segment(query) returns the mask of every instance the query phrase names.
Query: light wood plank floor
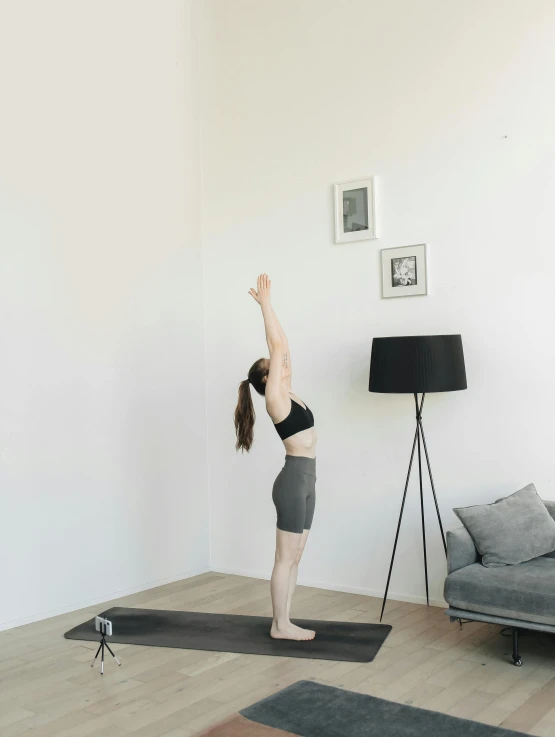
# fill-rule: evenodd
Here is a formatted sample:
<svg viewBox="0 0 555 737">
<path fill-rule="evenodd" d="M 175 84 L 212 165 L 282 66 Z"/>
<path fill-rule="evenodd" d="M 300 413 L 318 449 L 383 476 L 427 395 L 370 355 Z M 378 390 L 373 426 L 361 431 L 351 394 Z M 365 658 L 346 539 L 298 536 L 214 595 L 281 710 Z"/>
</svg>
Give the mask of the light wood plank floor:
<svg viewBox="0 0 555 737">
<path fill-rule="evenodd" d="M 0 633 L 0 732 L 3 737 L 17 737 L 31 732 L 34 737 L 187 737 L 299 679 L 308 679 L 513 729 L 542 737 L 555 737 L 555 640 L 548 636 L 529 634 L 522 637 L 523 666 L 519 669 L 510 663 L 511 639 L 500 635 L 500 627 L 477 623 L 465 625 L 462 631 L 437 608 L 397 602 L 388 603 L 386 621 L 395 627 L 373 663 L 365 664 L 117 645 L 113 648 L 124 664 L 120 669 L 108 655 L 103 678 L 90 664 L 96 647 L 95 643 L 64 640 L 63 632 L 112 605 L 263 615 L 270 615 L 269 582 L 237 576 L 210 573 L 99 605 Z M 379 620 L 380 599 L 305 587 L 298 587 L 293 616 L 320 619 L 371 622 Z"/>
</svg>

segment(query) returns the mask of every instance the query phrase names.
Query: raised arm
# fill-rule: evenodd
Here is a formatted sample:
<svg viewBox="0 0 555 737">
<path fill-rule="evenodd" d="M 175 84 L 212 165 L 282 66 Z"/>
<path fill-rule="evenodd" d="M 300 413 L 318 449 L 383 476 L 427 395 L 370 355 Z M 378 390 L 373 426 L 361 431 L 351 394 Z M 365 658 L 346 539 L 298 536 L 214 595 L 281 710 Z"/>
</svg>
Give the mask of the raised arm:
<svg viewBox="0 0 555 737">
<path fill-rule="evenodd" d="M 288 342 L 284 332 L 273 309 L 270 299 L 271 281 L 265 273 L 258 277 L 257 284 L 257 290 L 251 289 L 249 292 L 261 307 L 264 323 L 267 343 L 270 354 L 270 368 L 266 388 L 267 398 L 271 400 L 276 393 L 283 394 L 284 382 L 286 389 L 290 388 L 291 366 Z"/>
</svg>

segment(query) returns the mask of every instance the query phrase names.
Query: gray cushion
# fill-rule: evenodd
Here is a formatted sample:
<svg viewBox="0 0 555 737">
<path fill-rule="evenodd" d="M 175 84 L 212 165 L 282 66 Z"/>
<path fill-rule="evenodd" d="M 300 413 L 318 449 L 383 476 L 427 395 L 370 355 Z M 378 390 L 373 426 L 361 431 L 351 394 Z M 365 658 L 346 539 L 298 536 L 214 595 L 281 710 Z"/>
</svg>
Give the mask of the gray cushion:
<svg viewBox="0 0 555 737">
<path fill-rule="evenodd" d="M 551 517 L 555 519 L 555 501 L 543 500 L 546 507 Z M 552 551 L 547 553 L 546 552 L 545 556 L 555 558 L 555 550 Z"/>
<path fill-rule="evenodd" d="M 513 565 L 544 555 L 555 549 L 555 521 L 538 495 L 532 483 L 517 492 L 492 504 L 453 509 L 470 534 L 478 551 L 482 557 L 482 564 L 486 567 Z"/>
<path fill-rule="evenodd" d="M 487 614 L 519 619 L 545 624 L 555 625 L 555 558 L 541 557 L 518 565 L 486 568 L 478 562 L 451 573 L 446 579 L 444 589 L 444 598 L 452 607 Z"/>
<path fill-rule="evenodd" d="M 480 557 L 477 551 L 474 543 L 466 528 L 461 527 L 446 533 L 447 551 L 447 561 L 448 573 L 452 573 L 456 570 L 480 561 Z"/>
<path fill-rule="evenodd" d="M 547 509 L 551 517 L 555 519 L 555 501 L 543 500 L 543 502 Z"/>
</svg>

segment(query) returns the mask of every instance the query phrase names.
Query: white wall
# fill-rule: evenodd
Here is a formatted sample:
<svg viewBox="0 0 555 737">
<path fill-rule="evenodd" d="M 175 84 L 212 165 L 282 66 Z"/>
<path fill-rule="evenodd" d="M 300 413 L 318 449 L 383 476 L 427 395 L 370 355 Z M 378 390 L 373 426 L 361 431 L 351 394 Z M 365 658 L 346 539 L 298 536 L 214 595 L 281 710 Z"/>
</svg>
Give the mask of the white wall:
<svg viewBox="0 0 555 737">
<path fill-rule="evenodd" d="M 463 4 L 449 0 L 350 0 L 342 5 L 318 0 L 206 0 L 201 24 L 195 0 L 87 2 L 24 0 L 0 5 L 0 336 L 3 357 L 0 363 L 0 629 L 212 568 L 268 577 L 272 565 L 275 516 L 270 494 L 284 452 L 257 396 L 256 443 L 249 457 L 235 454 L 232 419 L 237 387 L 253 361 L 266 352 L 259 310 L 246 293 L 260 271 L 269 271 L 275 284 L 275 306 L 291 340 L 297 393 L 314 409 L 319 432 L 317 513 L 300 576 L 303 582 L 376 594 L 383 590 L 413 432 L 412 397 L 368 394 L 367 385 L 371 340 L 376 335 L 463 333 L 469 391 L 426 398 L 425 425 L 444 522 L 456 527 L 452 506 L 491 501 L 534 480 L 543 498 L 555 498 L 551 378 L 555 300 L 549 270 L 553 224 L 555 102 L 550 92 L 555 66 L 555 9 L 549 0 L 474 0 Z M 373 173 L 381 177 L 380 241 L 334 246 L 331 184 Z M 430 297 L 381 301 L 379 248 L 421 242 L 430 244 Z M 413 480 L 391 592 L 394 597 L 419 600 L 423 591 L 417 488 Z M 433 598 L 440 599 L 444 562 L 427 489 Z M 201 209 L 203 230 L 207 357 L 204 365 Z M 209 562 L 206 436 L 208 414 L 211 555 Z M 202 67 L 195 66 L 197 29 L 202 33 Z M 199 125 L 202 129 L 203 194 L 200 199 Z M 200 122 L 196 99 L 200 85 L 204 118 Z"/>
<path fill-rule="evenodd" d="M 463 3 L 453 0 L 350 0 L 345 3 L 317 0 L 212 0 L 206 3 L 203 108 L 204 247 L 207 282 L 207 367 L 212 567 L 266 577 L 271 571 L 275 519 L 270 487 L 283 462 L 283 450 L 258 397 L 255 447 L 248 457 L 235 454 L 232 418 L 238 385 L 254 360 L 266 352 L 259 309 L 246 293 L 262 270 L 273 277 L 276 310 L 291 340 L 295 390 L 313 409 L 320 434 L 316 516 L 301 572 L 303 582 L 380 594 L 384 586 L 414 429 L 413 397 L 372 395 L 366 389 L 373 336 L 462 333 L 466 356 L 469 391 L 427 397 L 424 421 L 445 526 L 458 526 L 451 507 L 492 501 L 533 481 L 544 498 L 555 499 L 553 454 L 555 403 L 553 390 L 555 292 L 551 275 L 555 190 L 555 98 L 551 93 L 555 70 L 555 7 L 551 0 L 472 0 Z M 370 174 L 381 177 L 380 241 L 333 245 L 332 183 Z M 431 296 L 393 300 L 380 300 L 380 248 L 428 242 Z M 391 591 L 394 597 L 419 600 L 424 590 L 416 482 L 413 478 Z M 427 489 L 433 600 L 440 600 L 445 563 Z"/>
<path fill-rule="evenodd" d="M 191 1 L 100 0 L 91 2 L 21 0 L 0 4 L 0 88 L 3 94 L 0 121 L 0 439 L 0 627 L 14 625 L 204 570 L 209 566 L 206 461 L 204 355 L 199 200 L 199 167 L 192 6 Z"/>
</svg>

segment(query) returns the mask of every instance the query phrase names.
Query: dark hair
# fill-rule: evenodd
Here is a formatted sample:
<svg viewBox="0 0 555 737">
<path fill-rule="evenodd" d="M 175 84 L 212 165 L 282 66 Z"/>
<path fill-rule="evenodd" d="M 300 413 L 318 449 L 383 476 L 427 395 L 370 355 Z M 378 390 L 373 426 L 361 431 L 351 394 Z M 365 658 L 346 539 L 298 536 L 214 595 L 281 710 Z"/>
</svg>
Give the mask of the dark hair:
<svg viewBox="0 0 555 737">
<path fill-rule="evenodd" d="M 234 415 L 234 421 L 236 433 L 236 450 L 249 451 L 253 444 L 254 434 L 253 430 L 256 417 L 249 385 L 251 384 L 259 394 L 264 395 L 266 386 L 264 379 L 268 374 L 266 359 L 261 358 L 252 365 L 248 374 L 248 378 L 240 383 L 239 390 L 238 403 Z"/>
</svg>

